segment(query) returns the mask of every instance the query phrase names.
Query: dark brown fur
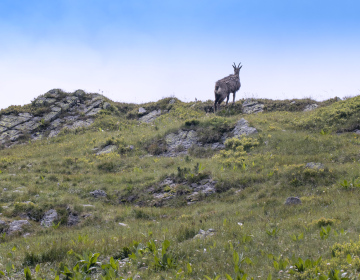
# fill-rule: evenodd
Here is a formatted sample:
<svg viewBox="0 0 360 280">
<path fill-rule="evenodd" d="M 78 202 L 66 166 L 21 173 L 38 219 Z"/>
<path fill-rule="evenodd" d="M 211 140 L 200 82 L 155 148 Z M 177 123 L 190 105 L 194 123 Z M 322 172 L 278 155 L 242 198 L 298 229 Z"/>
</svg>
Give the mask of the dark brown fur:
<svg viewBox="0 0 360 280">
<path fill-rule="evenodd" d="M 218 105 L 219 107 L 222 102 L 223 102 L 225 98 L 227 98 L 226 105 L 228 104 L 230 93 L 233 93 L 233 104 L 235 101 L 235 97 L 236 93 L 240 88 L 241 86 L 239 74 L 242 67 L 241 63 L 236 67 L 235 62 L 233 66 L 234 70 L 234 74 L 228 76 L 216 82 L 215 87 L 214 94 L 215 92 L 214 112 L 216 112 L 217 106 Z"/>
</svg>

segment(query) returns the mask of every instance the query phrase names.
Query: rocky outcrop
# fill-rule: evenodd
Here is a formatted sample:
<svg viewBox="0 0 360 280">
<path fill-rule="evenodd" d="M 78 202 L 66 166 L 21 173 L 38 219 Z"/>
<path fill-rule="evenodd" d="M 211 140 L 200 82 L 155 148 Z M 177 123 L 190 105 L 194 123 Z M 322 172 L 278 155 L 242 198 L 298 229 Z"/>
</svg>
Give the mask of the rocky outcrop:
<svg viewBox="0 0 360 280">
<path fill-rule="evenodd" d="M 246 136 L 257 133 L 257 129 L 253 127 L 248 126 L 248 121 L 247 121 L 243 118 L 237 122 L 235 127 L 233 131 L 234 138 L 235 137 L 239 137 L 243 135 L 247 135 Z"/>
<path fill-rule="evenodd" d="M 264 104 L 262 104 L 257 101 L 252 100 L 250 99 L 246 99 L 242 105 L 242 108 L 243 106 L 242 112 L 246 114 L 251 114 L 256 113 L 263 112 Z"/>
<path fill-rule="evenodd" d="M 307 168 L 320 170 L 321 169 L 325 169 L 325 165 L 321 163 L 310 162 L 306 164 L 305 167 Z"/>
<path fill-rule="evenodd" d="M 201 229 L 199 230 L 198 234 L 197 234 L 192 238 L 195 239 L 203 239 L 207 237 L 209 237 L 215 235 L 215 230 L 210 228 L 206 231 Z"/>
<path fill-rule="evenodd" d="M 296 205 L 301 204 L 301 202 L 300 198 L 296 197 L 288 197 L 286 200 L 285 205 Z"/>
<path fill-rule="evenodd" d="M 96 155 L 101 155 L 111 153 L 117 150 L 119 148 L 115 145 L 109 145 L 107 146 L 106 146 L 100 150 L 98 151 L 97 151 Z"/>
<path fill-rule="evenodd" d="M 97 198 L 102 197 L 106 197 L 107 195 L 105 191 L 101 190 L 96 190 L 92 192 L 89 193 L 94 197 Z"/>
<path fill-rule="evenodd" d="M 319 107 L 318 106 L 317 104 L 310 104 L 306 106 L 303 111 L 311 111 Z"/>
<path fill-rule="evenodd" d="M 216 191 L 215 186 L 217 182 L 211 179 L 204 179 L 199 182 L 195 183 L 191 183 L 187 182 L 177 183 L 171 178 L 167 178 L 156 187 L 152 187 L 148 190 L 153 196 L 154 200 L 152 205 L 159 206 L 163 205 L 165 201 L 171 199 L 181 196 L 186 195 L 186 200 L 188 204 L 192 204 L 198 201 L 203 197 L 205 197 L 215 193 Z"/>
<path fill-rule="evenodd" d="M 10 235 L 16 232 L 22 231 L 23 230 L 23 226 L 31 226 L 31 224 L 26 220 L 17 220 L 10 223 L 9 226 L 7 233 Z"/>
<path fill-rule="evenodd" d="M 146 123 L 150 123 L 154 121 L 155 121 L 156 118 L 161 115 L 161 110 L 155 110 L 145 115 L 138 120 L 141 122 Z M 143 110 L 142 113 L 146 113 L 146 111 L 144 108 L 145 112 Z M 139 112 L 140 114 L 140 109 Z"/>
<path fill-rule="evenodd" d="M 58 219 L 58 215 L 56 210 L 54 209 L 49 209 L 44 215 L 40 223 L 43 227 L 48 227 L 52 226 L 55 220 Z"/>
<path fill-rule="evenodd" d="M 196 131 L 192 130 L 188 131 L 180 130 L 176 133 L 171 133 L 167 135 L 166 134 L 165 140 L 167 147 L 167 151 L 166 155 L 169 156 L 175 156 L 188 153 L 187 152 L 187 151 L 190 147 L 198 142 L 197 137 Z"/>
<path fill-rule="evenodd" d="M 37 140 L 46 137 L 53 137 L 59 134 L 62 129 L 69 129 L 71 130 L 89 126 L 94 122 L 93 117 L 101 111 L 110 107 L 110 103 L 106 102 L 104 97 L 98 94 L 86 94 L 81 89 L 71 94 L 67 94 L 59 90 L 54 89 L 35 99 L 32 103 L 28 112 L 4 114 L 0 116 L 0 145 L 7 147 L 17 143 L 22 139 L 27 140 Z"/>
</svg>

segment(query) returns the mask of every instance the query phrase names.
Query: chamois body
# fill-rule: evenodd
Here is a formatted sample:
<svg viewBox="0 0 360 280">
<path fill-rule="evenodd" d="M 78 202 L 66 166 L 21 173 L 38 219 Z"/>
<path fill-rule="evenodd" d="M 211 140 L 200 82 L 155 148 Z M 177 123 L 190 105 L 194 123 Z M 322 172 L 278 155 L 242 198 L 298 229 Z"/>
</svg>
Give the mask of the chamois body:
<svg viewBox="0 0 360 280">
<path fill-rule="evenodd" d="M 235 97 L 236 93 L 240 88 L 241 87 L 240 78 L 239 74 L 242 67 L 241 62 L 236 68 L 235 62 L 233 66 L 234 70 L 234 74 L 232 74 L 224 78 L 217 81 L 215 85 L 215 91 L 214 89 L 215 97 L 214 107 L 214 111 L 215 113 L 218 105 L 219 107 L 222 102 L 223 102 L 225 98 L 227 98 L 226 103 L 227 106 L 228 104 L 230 93 L 233 93 L 233 104 L 235 101 Z"/>
</svg>

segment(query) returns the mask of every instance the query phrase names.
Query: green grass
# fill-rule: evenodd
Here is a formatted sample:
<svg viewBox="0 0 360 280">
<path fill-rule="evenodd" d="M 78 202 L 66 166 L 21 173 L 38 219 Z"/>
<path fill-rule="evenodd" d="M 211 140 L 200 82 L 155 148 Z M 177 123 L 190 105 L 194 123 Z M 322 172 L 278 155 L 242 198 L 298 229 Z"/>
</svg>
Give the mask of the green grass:
<svg viewBox="0 0 360 280">
<path fill-rule="evenodd" d="M 129 278 L 138 275 L 145 279 L 199 279 L 232 276 L 247 274 L 248 279 L 266 279 L 270 275 L 275 279 L 319 279 L 318 273 L 327 277 L 331 269 L 346 272 L 355 280 L 360 269 L 358 236 L 360 229 L 360 190 L 356 180 L 359 176 L 359 136 L 352 133 L 336 134 L 337 129 L 354 127 L 359 96 L 345 101 L 319 103 L 320 108 L 310 113 L 291 107 L 290 101 L 264 101 L 269 111 L 255 115 L 243 115 L 233 108 L 241 108 L 241 102 L 220 112 L 218 116 L 206 113 L 210 102 L 184 103 L 177 100 L 171 106 L 168 99 L 141 105 L 147 110 L 170 110 L 152 124 L 139 124 L 136 118 L 140 105 L 113 103 L 114 111 L 99 116 L 90 130 L 66 131 L 57 137 L 0 150 L 0 220 L 11 221 L 26 214 L 33 219 L 26 231 L 31 234 L 25 238 L 20 233 L 9 236 L 4 234 L 0 235 L 0 270 L 13 279 L 24 279 L 24 268 L 29 267 L 33 276 L 52 279 L 67 267 L 71 271 L 78 261 L 76 254 L 88 256 L 99 252 L 98 261 L 109 264 L 110 258 L 119 259 L 130 254 L 129 262 L 125 262 L 115 269 L 120 277 Z M 234 161 L 241 155 L 241 164 L 227 164 L 215 153 L 194 152 L 185 157 L 167 158 L 149 155 L 149 146 L 160 141 L 167 133 L 190 128 L 199 131 L 204 143 L 211 142 L 218 130 L 228 131 L 242 116 L 260 132 L 256 135 L 228 148 L 230 152 L 236 146 L 245 146 L 240 155 L 233 152 L 225 156 Z M 154 198 L 148 190 L 170 176 L 177 177 L 179 170 L 189 169 L 190 173 L 184 173 L 182 179 L 188 178 L 198 163 L 201 168 L 191 180 L 197 180 L 207 175 L 217 181 L 216 193 L 207 197 L 200 195 L 198 203 L 186 205 L 185 195 L 167 201 L 165 207 L 154 207 Z M 48 209 L 57 209 L 59 216 L 60 227 L 41 228 L 38 221 Z M 118 145 L 118 152 L 96 157 L 93 149 L 107 144 Z M 79 225 L 68 228 L 66 219 L 69 212 L 85 217 Z M 192 239 L 201 229 L 206 230 L 215 229 L 215 235 L 202 239 Z M 301 205 L 287 206 L 283 203 L 290 196 L 298 196 L 303 201 Z M 95 199 L 88 193 L 97 189 L 105 190 L 108 197 Z M 307 162 L 321 162 L 326 168 L 318 170 L 306 168 Z M 291 272 L 290 266 L 300 265 L 299 257 L 304 261 L 309 260 L 303 270 Z M 96 279 L 111 268 L 98 268 L 90 277 Z M 331 227 L 326 236 L 320 234 L 322 227 Z M 312 101 L 296 101 L 301 108 Z M 87 274 L 80 264 L 78 273 Z M 171 245 L 163 252 L 165 240 Z M 129 226 L 119 226 L 119 221 Z"/>
</svg>

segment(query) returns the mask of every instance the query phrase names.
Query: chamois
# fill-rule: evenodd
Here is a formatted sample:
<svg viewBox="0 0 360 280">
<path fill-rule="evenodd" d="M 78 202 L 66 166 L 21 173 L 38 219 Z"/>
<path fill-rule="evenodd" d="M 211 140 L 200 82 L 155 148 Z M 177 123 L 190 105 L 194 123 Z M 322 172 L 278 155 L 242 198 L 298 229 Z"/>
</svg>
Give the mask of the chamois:
<svg viewBox="0 0 360 280">
<path fill-rule="evenodd" d="M 234 70 L 234 74 L 228 76 L 224 78 L 217 81 L 215 85 L 215 91 L 214 89 L 215 97 L 214 108 L 214 112 L 216 112 L 217 106 L 217 104 L 220 108 L 220 105 L 225 98 L 227 98 L 226 103 L 227 106 L 228 104 L 230 93 L 233 93 L 233 104 L 235 101 L 235 96 L 236 92 L 240 89 L 241 86 L 239 72 L 240 74 L 240 69 L 242 68 L 241 61 L 237 67 L 235 63 L 233 65 Z"/>
</svg>

